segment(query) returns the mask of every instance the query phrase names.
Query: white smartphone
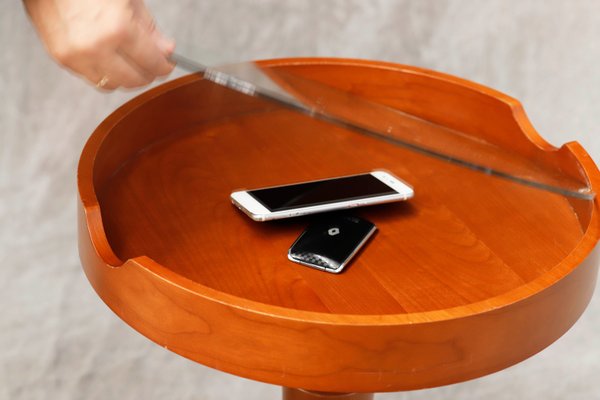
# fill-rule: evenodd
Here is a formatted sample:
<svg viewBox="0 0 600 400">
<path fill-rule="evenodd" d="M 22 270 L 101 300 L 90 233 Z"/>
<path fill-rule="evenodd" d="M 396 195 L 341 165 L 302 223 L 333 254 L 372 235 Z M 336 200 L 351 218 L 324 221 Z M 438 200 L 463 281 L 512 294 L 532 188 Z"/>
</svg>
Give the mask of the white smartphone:
<svg viewBox="0 0 600 400">
<path fill-rule="evenodd" d="M 377 204 L 406 200 L 415 195 L 412 187 L 387 171 L 375 170 L 369 173 L 318 180 L 251 190 L 242 190 L 233 192 L 230 196 L 232 203 L 255 221 L 263 221 L 287 218 L 316 213 Z"/>
</svg>

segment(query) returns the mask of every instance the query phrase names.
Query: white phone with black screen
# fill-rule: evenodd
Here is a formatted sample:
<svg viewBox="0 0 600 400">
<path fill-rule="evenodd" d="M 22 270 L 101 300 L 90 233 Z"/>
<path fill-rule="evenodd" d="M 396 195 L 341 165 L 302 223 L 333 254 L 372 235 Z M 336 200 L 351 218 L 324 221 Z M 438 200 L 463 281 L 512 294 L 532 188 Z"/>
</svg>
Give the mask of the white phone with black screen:
<svg viewBox="0 0 600 400">
<path fill-rule="evenodd" d="M 230 197 L 233 204 L 255 221 L 263 221 L 287 218 L 316 213 L 406 200 L 414 196 L 413 188 L 387 171 L 375 170 L 369 173 L 347 176 L 248 190 L 241 190 L 233 192 Z"/>
</svg>

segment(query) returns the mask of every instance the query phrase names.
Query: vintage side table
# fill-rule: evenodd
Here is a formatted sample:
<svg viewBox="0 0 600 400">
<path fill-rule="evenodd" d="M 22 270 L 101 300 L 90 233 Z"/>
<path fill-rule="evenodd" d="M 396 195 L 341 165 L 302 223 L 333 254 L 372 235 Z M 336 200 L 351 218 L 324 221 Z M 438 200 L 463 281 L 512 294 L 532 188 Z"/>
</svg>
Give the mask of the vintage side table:
<svg viewBox="0 0 600 400">
<path fill-rule="evenodd" d="M 374 392 L 411 390 L 445 385 L 486 375 L 508 367 L 542 350 L 566 332 L 583 312 L 594 290 L 598 265 L 598 202 L 546 191 L 482 173 L 304 116 L 273 104 L 219 87 L 193 74 L 154 88 L 120 107 L 97 128 L 83 150 L 78 170 L 80 255 L 86 275 L 98 295 L 121 318 L 140 333 L 173 352 L 210 367 L 236 375 L 284 387 L 284 399 L 336 398 L 369 399 Z M 518 102 L 494 90 L 450 76 L 409 66 L 365 61 L 330 59 L 289 59 L 261 62 L 264 67 L 287 70 L 410 113 L 422 120 L 414 132 L 439 141 L 450 131 L 468 141 L 493 148 L 510 162 L 516 158 L 567 178 L 592 192 L 600 189 L 599 170 L 577 142 L 555 149 L 534 131 Z M 294 264 L 286 259 L 288 247 L 315 216 L 264 223 L 253 222 L 230 204 L 229 193 L 234 189 L 265 186 L 369 171 L 382 167 L 413 184 L 416 195 L 410 202 L 354 210 L 378 226 L 378 233 L 343 274 L 333 275 Z M 451 151 L 456 144 L 451 140 L 441 146 Z"/>
</svg>

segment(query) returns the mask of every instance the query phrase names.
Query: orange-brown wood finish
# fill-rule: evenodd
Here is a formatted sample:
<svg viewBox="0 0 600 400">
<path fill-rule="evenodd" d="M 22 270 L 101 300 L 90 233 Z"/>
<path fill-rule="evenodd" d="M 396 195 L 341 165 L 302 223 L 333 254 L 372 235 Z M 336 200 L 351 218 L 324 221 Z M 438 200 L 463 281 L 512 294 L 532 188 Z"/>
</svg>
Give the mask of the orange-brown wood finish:
<svg viewBox="0 0 600 400">
<path fill-rule="evenodd" d="M 117 315 L 150 339 L 176 353 L 216 369 L 260 381 L 319 392 L 372 392 L 410 390 L 459 382 L 501 370 L 540 351 L 566 332 L 583 312 L 593 292 L 597 276 L 598 201 L 576 200 L 482 174 L 320 122 L 258 99 L 238 94 L 191 75 L 157 87 L 124 105 L 101 124 L 84 147 L 79 167 L 79 247 L 84 270 L 96 292 Z M 574 142 L 555 150 L 534 131 L 517 101 L 490 89 L 457 78 L 417 68 L 377 62 L 328 59 L 291 59 L 262 62 L 264 66 L 291 70 L 419 116 L 436 126 L 454 129 L 560 171 L 598 191 L 599 171 L 584 150 Z M 383 167 L 414 185 L 416 196 L 411 201 L 354 211 L 377 224 L 380 231 L 342 275 L 332 275 L 294 264 L 286 259 L 287 248 L 314 217 L 264 223 L 253 222 L 229 203 L 229 192 L 243 187 L 250 188 L 368 171 Z"/>
</svg>

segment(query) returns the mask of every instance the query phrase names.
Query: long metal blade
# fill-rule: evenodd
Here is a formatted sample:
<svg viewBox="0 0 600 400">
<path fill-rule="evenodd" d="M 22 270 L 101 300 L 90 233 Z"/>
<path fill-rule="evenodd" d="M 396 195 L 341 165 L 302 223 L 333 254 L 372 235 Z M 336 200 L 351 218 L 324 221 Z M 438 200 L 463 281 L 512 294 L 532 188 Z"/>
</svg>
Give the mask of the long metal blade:
<svg viewBox="0 0 600 400">
<path fill-rule="evenodd" d="M 178 66 L 190 72 L 203 74 L 204 79 L 248 95 L 263 98 L 312 117 L 423 154 L 490 175 L 551 192 L 580 199 L 591 200 L 595 197 L 589 186 L 559 172 L 539 165 L 524 157 L 470 136 L 430 122 L 400 110 L 383 105 L 321 83 L 291 74 L 262 68 L 251 62 L 219 67 L 209 67 L 174 53 L 171 58 Z"/>
</svg>

